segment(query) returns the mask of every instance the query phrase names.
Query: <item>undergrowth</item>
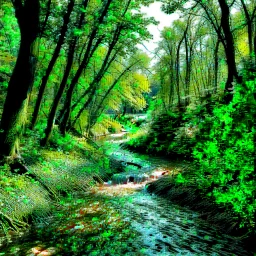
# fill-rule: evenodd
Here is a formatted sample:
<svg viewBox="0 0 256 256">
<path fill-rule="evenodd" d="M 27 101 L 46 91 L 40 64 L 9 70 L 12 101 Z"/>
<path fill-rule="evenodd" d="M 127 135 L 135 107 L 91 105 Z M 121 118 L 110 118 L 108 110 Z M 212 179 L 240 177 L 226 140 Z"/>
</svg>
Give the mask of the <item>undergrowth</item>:
<svg viewBox="0 0 256 256">
<path fill-rule="evenodd" d="M 191 184 L 195 185 L 205 196 L 220 205 L 232 210 L 241 227 L 245 227 L 251 232 L 255 232 L 256 212 L 256 176 L 254 163 L 255 159 L 255 123 L 256 105 L 255 100 L 256 80 L 252 78 L 240 85 L 236 85 L 233 100 L 228 105 L 215 100 L 215 97 L 208 97 L 204 102 L 193 109 L 188 109 L 184 114 L 167 113 L 159 115 L 152 123 L 148 134 L 144 134 L 133 139 L 127 144 L 129 148 L 172 157 L 180 155 L 192 161 L 193 167 L 189 172 L 179 174 L 176 178 L 177 183 L 186 185 Z M 189 136 L 184 132 L 188 126 L 194 127 L 193 134 Z"/>
<path fill-rule="evenodd" d="M 8 236 L 11 230 L 19 232 L 27 228 L 29 223 L 33 220 L 39 222 L 49 215 L 59 203 L 62 198 L 75 192 L 84 192 L 95 184 L 95 177 L 101 179 L 107 176 L 107 172 L 110 172 L 108 160 L 101 149 L 96 149 L 85 141 L 77 138 L 69 134 L 63 138 L 55 129 L 49 147 L 43 149 L 39 145 L 39 141 L 42 136 L 41 126 L 39 125 L 35 131 L 26 130 L 21 142 L 21 155 L 24 160 L 27 170 L 25 174 L 19 175 L 19 167 L 17 167 L 17 173 L 11 173 L 9 165 L 0 166 L 0 202 L 1 208 L 0 229 Z"/>
</svg>

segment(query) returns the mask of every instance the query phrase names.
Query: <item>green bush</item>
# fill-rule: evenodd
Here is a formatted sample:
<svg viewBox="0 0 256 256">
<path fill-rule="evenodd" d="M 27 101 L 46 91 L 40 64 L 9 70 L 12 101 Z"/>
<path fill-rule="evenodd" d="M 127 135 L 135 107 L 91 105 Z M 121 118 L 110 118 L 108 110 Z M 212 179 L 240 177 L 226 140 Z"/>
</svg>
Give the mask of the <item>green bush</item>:
<svg viewBox="0 0 256 256">
<path fill-rule="evenodd" d="M 230 206 L 241 220 L 241 226 L 247 226 L 251 229 L 255 227 L 256 198 L 256 175 L 254 167 L 254 156 L 255 128 L 252 121 L 255 120 L 256 107 L 254 95 L 256 84 L 256 80 L 251 80 L 242 85 L 236 85 L 234 96 L 232 101 L 229 105 L 218 104 L 214 107 L 212 116 L 206 116 L 205 122 L 200 124 L 200 135 L 197 136 L 197 143 L 193 150 L 193 155 L 198 168 L 195 172 L 199 187 L 207 192 L 207 196 L 213 196 L 216 202 L 225 205 Z"/>
</svg>

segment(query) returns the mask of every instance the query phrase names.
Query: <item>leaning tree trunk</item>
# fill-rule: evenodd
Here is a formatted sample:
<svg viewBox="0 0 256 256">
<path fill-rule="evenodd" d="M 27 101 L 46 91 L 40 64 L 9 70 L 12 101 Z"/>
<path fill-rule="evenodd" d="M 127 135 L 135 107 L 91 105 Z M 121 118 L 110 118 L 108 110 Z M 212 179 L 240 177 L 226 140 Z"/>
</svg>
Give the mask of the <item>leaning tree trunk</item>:
<svg viewBox="0 0 256 256">
<path fill-rule="evenodd" d="M 31 127 L 29 127 L 33 130 L 36 124 L 41 106 L 44 94 L 49 77 L 58 58 L 61 50 L 61 48 L 65 40 L 66 33 L 68 29 L 68 25 L 70 21 L 70 17 L 74 7 L 75 1 L 73 0 L 71 1 L 70 1 L 68 6 L 67 13 L 64 15 L 62 28 L 61 29 L 59 38 L 55 49 L 51 59 L 47 68 L 44 76 L 43 76 L 35 106 L 32 116 Z"/>
<path fill-rule="evenodd" d="M 178 101 L 178 108 L 180 112 L 181 105 L 180 90 L 179 75 L 180 77 L 180 50 L 181 44 L 183 40 L 183 38 L 182 39 L 179 43 L 177 48 L 176 59 L 175 67 L 176 69 L 176 85 Z"/>
<path fill-rule="evenodd" d="M 68 55 L 66 68 L 64 74 L 62 81 L 59 88 L 56 96 L 53 102 L 50 112 L 47 122 L 47 126 L 45 130 L 45 137 L 41 140 L 40 144 L 41 146 L 45 146 L 48 142 L 50 138 L 52 131 L 54 123 L 54 121 L 58 105 L 66 87 L 68 78 L 72 67 L 74 56 L 75 49 L 77 40 L 77 38 L 75 38 L 71 44 Z"/>
<path fill-rule="evenodd" d="M 35 69 L 36 57 L 35 49 L 36 47 L 36 41 L 39 31 L 39 13 L 40 7 L 39 0 L 27 0 L 22 3 L 22 1 L 17 0 L 13 2 L 15 13 L 19 26 L 21 35 L 20 48 L 15 67 L 12 74 L 8 87 L 7 94 L 4 106 L 1 122 L 0 151 L 1 157 L 19 155 L 19 140 L 22 133 L 22 128 L 26 119 L 27 99 L 32 87 Z"/>
<path fill-rule="evenodd" d="M 71 107 L 73 92 L 78 81 L 82 73 L 86 68 L 88 64 L 90 59 L 102 41 L 105 36 L 104 35 L 99 37 L 95 43 L 96 44 L 92 47 L 94 39 L 95 39 L 98 32 L 100 25 L 104 22 L 104 18 L 107 14 L 111 3 L 112 3 L 112 0 L 106 0 L 99 17 L 97 22 L 90 35 L 86 50 L 82 61 L 77 71 L 72 80 L 68 90 L 67 93 L 64 108 L 64 115 L 60 124 L 59 123 L 59 128 L 62 135 L 65 135 L 67 126 L 68 126 L 69 121 L 71 112 Z"/>
</svg>

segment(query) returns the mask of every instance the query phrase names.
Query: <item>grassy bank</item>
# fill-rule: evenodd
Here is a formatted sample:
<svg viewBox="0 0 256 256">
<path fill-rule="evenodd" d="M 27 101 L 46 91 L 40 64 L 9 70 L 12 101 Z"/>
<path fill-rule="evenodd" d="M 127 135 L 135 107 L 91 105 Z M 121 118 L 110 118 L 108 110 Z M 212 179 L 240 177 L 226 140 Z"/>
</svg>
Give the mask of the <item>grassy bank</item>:
<svg viewBox="0 0 256 256">
<path fill-rule="evenodd" d="M 84 140 L 69 134 L 63 138 L 55 130 L 49 147 L 43 148 L 39 146 L 40 130 L 33 131 L 27 130 L 21 142 L 21 155 L 24 161 L 25 171 L 23 169 L 23 174 L 18 174 L 20 170 L 20 166 L 11 166 L 18 173 L 12 173 L 9 165 L 0 166 L 0 196 L 1 210 L 0 227 L 2 235 L 7 235 L 14 231 L 19 232 L 28 228 L 32 221 L 40 222 L 46 217 L 50 216 L 54 210 L 60 206 L 61 200 L 65 197 L 72 196 L 73 193 L 84 193 L 99 180 L 107 180 L 111 172 L 109 161 L 101 149 L 97 149 Z"/>
</svg>

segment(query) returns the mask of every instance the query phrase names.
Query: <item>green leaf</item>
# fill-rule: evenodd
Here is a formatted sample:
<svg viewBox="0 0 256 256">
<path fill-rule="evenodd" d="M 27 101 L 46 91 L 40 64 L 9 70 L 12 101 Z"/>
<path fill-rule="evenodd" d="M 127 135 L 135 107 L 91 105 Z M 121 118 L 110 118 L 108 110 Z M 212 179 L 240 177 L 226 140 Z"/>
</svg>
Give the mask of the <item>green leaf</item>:
<svg viewBox="0 0 256 256">
<path fill-rule="evenodd" d="M 74 30 L 74 34 L 75 36 L 79 36 L 83 34 L 83 31 L 80 30 L 76 28 Z"/>
<path fill-rule="evenodd" d="M 111 231 L 104 231 L 104 233 L 102 233 L 102 237 L 108 238 L 109 237 L 113 234 L 112 233 Z"/>
<path fill-rule="evenodd" d="M 86 11 L 87 10 L 83 8 L 79 8 L 81 12 L 85 13 Z"/>
</svg>

